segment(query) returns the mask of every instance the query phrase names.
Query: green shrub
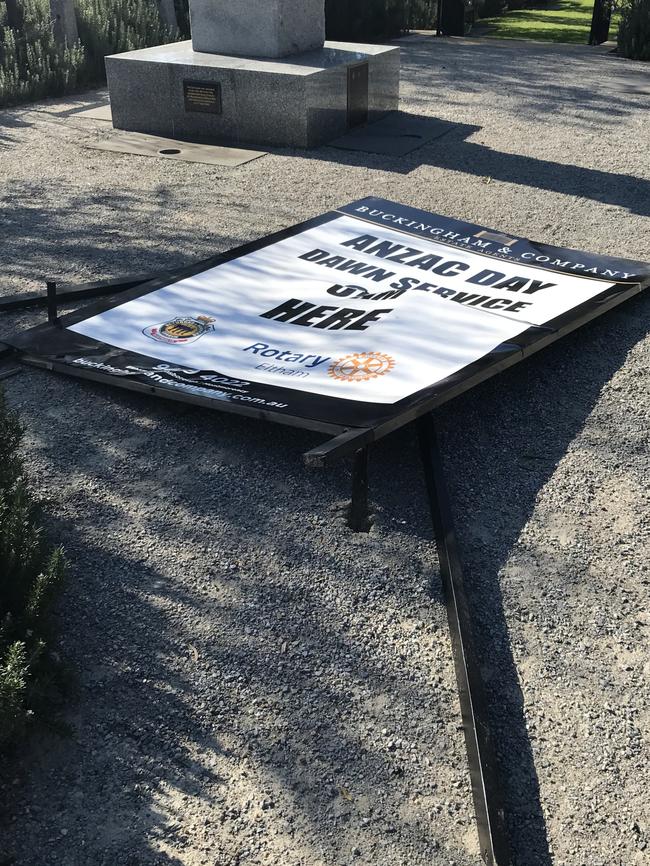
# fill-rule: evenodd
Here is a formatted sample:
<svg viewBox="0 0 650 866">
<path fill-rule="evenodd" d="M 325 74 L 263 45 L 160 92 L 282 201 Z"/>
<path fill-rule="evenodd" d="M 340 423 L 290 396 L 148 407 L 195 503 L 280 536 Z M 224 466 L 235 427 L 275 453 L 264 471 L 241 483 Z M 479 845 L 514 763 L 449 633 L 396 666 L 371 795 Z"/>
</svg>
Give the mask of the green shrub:
<svg viewBox="0 0 650 866">
<path fill-rule="evenodd" d="M 53 682 L 56 677 L 52 654 L 48 650 L 48 610 L 63 577 L 65 564 L 62 549 L 50 550 L 44 541 L 38 522 L 38 508 L 26 487 L 23 464 L 18 451 L 22 435 L 22 429 L 15 415 L 7 411 L 3 395 L 0 391 L 0 746 L 6 745 L 21 733 L 31 718 L 41 715 L 51 696 Z"/>
<path fill-rule="evenodd" d="M 618 52 L 623 56 L 637 60 L 650 60 L 650 0 L 625 0 L 620 9 L 620 21 L 618 35 Z"/>
<path fill-rule="evenodd" d="M 407 14 L 406 23 L 408 29 L 434 29 L 436 24 L 437 8 L 437 4 L 438 0 L 411 0 L 407 4 Z"/>
<path fill-rule="evenodd" d="M 325 0 L 327 37 L 336 40 L 365 42 L 391 38 L 409 29 L 427 29 L 435 26 L 436 6 L 437 0 Z"/>
<path fill-rule="evenodd" d="M 0 0 L 0 107 L 61 95 L 77 88 L 105 82 L 104 56 L 109 54 L 142 48 L 186 37 L 188 27 L 187 0 L 178 0 L 179 33 L 173 34 L 160 20 L 158 5 L 154 0 L 77 0 L 75 6 L 80 40 L 73 45 L 62 47 L 55 42 L 51 26 L 49 0 L 19 0 L 23 27 L 14 30 L 7 25 L 5 3 Z"/>
<path fill-rule="evenodd" d="M 494 17 L 504 13 L 508 7 L 506 1 L 507 0 L 484 0 L 484 2 L 480 3 L 478 9 L 479 16 L 482 18 Z"/>
<path fill-rule="evenodd" d="M 119 53 L 174 41 L 177 37 L 161 22 L 157 3 L 152 0 L 76 0 L 77 21 L 80 39 L 87 52 L 88 61 L 85 72 L 88 80 L 99 81 L 104 79 L 104 57 L 110 54 Z"/>
<path fill-rule="evenodd" d="M 23 26 L 19 31 L 8 27 L 0 11 L 0 107 L 62 94 L 75 88 L 83 74 L 86 53 L 80 43 L 65 47 L 57 45 L 53 36 L 49 14 L 49 3 L 45 0 L 22 0 Z M 5 6 L 1 3 L 0 10 Z"/>
</svg>

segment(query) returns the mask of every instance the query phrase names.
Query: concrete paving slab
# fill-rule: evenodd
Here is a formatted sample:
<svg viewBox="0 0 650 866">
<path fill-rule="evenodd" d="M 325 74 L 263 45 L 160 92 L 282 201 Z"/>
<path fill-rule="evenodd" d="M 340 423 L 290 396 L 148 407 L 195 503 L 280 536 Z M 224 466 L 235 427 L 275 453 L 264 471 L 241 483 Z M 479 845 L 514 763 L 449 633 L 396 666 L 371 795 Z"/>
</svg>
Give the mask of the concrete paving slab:
<svg viewBox="0 0 650 866">
<path fill-rule="evenodd" d="M 116 132 L 108 137 L 87 143 L 85 147 L 112 152 L 138 155 L 229 167 L 236 167 L 247 163 L 266 155 L 266 152 L 182 141 L 136 133 Z"/>
<path fill-rule="evenodd" d="M 98 120 L 112 122 L 112 116 L 110 104 L 105 105 L 82 110 L 69 115 L 86 119 Z"/>
<path fill-rule="evenodd" d="M 353 130 L 332 142 L 330 146 L 334 148 L 393 156 L 400 156 L 408 154 L 430 141 L 443 136 L 455 128 L 456 124 L 430 117 L 411 116 L 400 112 L 395 112 L 376 122 Z"/>
</svg>

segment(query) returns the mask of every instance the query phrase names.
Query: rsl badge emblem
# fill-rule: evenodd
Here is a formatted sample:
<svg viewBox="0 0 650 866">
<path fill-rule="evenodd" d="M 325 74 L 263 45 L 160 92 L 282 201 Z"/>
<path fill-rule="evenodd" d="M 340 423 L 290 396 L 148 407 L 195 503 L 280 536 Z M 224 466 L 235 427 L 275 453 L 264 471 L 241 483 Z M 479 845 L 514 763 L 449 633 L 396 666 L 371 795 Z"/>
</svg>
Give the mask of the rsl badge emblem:
<svg viewBox="0 0 650 866">
<path fill-rule="evenodd" d="M 210 331 L 214 330 L 213 324 L 216 320 L 211 317 L 203 315 L 193 316 L 183 316 L 145 328 L 142 333 L 154 340 L 170 344 L 181 344 L 193 342 Z"/>
</svg>

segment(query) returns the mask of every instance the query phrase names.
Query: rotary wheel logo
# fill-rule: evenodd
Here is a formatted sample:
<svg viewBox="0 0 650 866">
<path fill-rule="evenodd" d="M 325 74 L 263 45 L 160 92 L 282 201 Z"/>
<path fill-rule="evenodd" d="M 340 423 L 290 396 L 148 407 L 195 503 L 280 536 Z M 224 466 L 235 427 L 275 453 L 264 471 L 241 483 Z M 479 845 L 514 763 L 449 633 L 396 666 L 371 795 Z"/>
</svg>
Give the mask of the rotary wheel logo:
<svg viewBox="0 0 650 866">
<path fill-rule="evenodd" d="M 340 358 L 329 366 L 328 375 L 335 379 L 348 382 L 358 382 L 370 380 L 389 373 L 395 365 L 395 360 L 387 354 L 376 352 L 353 353 Z"/>
</svg>

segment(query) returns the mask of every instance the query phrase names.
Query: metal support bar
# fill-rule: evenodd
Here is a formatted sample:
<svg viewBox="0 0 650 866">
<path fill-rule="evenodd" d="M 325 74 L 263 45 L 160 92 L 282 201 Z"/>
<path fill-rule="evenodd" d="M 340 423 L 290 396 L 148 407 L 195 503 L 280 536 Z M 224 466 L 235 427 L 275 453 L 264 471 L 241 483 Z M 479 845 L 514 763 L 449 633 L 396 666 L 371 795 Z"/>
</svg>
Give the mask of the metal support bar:
<svg viewBox="0 0 650 866">
<path fill-rule="evenodd" d="M 369 450 L 367 446 L 360 449 L 355 453 L 352 474 L 352 495 L 348 517 L 348 526 L 355 532 L 367 532 L 370 527 L 368 497 L 368 474 Z"/>
<path fill-rule="evenodd" d="M 57 296 L 57 284 L 53 281 L 46 281 L 47 299 L 47 311 L 48 323 L 51 324 L 56 325 L 58 321 Z"/>
<path fill-rule="evenodd" d="M 89 283 L 62 285 L 57 285 L 57 294 L 59 303 L 66 303 L 72 301 L 97 297 L 129 290 L 150 280 L 166 276 L 167 272 L 162 273 L 143 275 Z M 6 312 L 25 308 L 46 306 L 49 298 L 41 292 L 36 293 L 24 293 L 0 297 L 0 312 Z"/>
<path fill-rule="evenodd" d="M 471 617 L 464 582 L 442 462 L 432 416 L 428 414 L 417 421 L 421 454 L 445 597 L 471 781 L 482 858 L 488 866 L 506 866 L 511 863 L 509 842 L 505 826 L 504 813 L 492 737 L 489 724 L 484 685 L 473 643 Z"/>
<path fill-rule="evenodd" d="M 310 450 L 303 455 L 306 465 L 310 467 L 329 467 L 342 458 L 351 455 L 362 446 L 377 441 L 481 383 L 543 349 L 582 326 L 650 287 L 650 280 L 638 285 L 626 286 L 597 304 L 591 305 L 584 315 L 579 318 L 565 322 L 556 328 L 533 326 L 541 334 L 534 342 L 521 346 L 514 345 L 515 351 L 508 352 L 500 359 L 489 365 L 483 365 L 473 373 L 462 379 L 454 386 L 444 389 L 392 418 L 373 427 L 353 428 L 337 434 L 334 438 Z"/>
<path fill-rule="evenodd" d="M 373 431 L 368 428 L 353 428 L 337 435 L 333 438 L 305 453 L 303 457 L 307 466 L 312 467 L 326 467 L 332 465 L 341 458 L 357 452 L 362 447 L 373 441 Z"/>
<path fill-rule="evenodd" d="M 0 380 L 6 379 L 21 372 L 22 372 L 21 368 L 13 368 L 4 371 L 0 371 Z"/>
</svg>

